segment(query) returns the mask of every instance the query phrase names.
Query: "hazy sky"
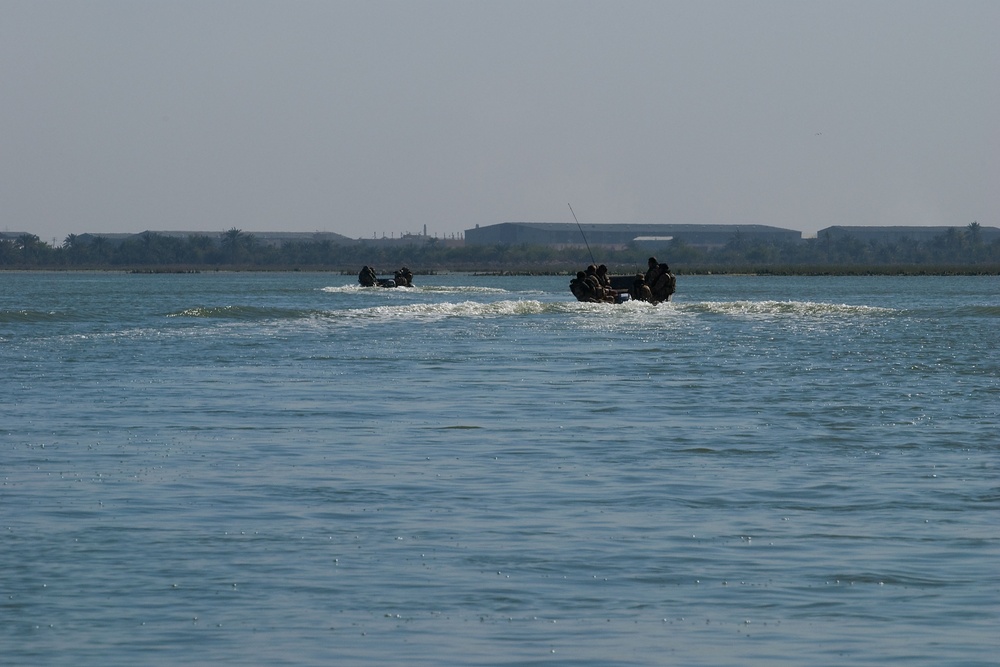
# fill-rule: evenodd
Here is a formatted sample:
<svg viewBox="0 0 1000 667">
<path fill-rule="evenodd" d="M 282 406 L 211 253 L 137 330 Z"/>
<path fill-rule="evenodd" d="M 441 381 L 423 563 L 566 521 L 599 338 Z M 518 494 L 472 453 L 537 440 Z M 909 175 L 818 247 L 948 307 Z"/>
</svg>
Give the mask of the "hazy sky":
<svg viewBox="0 0 1000 667">
<path fill-rule="evenodd" d="M 68 233 L 161 230 L 332 231 L 356 238 L 413 232 L 447 237 L 474 226 L 521 220 L 572 222 L 569 202 L 582 222 L 771 224 L 811 233 L 834 224 L 1000 225 L 1000 1 L 772 1 L 424 1 L 0 0 L 0 231 L 26 231 L 60 244 Z"/>
</svg>

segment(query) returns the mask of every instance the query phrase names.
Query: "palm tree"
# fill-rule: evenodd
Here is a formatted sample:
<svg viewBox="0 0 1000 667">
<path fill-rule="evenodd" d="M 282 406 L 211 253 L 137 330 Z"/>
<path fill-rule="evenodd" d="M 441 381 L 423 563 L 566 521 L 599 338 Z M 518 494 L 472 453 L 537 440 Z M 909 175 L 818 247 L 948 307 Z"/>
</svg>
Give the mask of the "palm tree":
<svg viewBox="0 0 1000 667">
<path fill-rule="evenodd" d="M 243 231 L 234 227 L 223 233 L 221 241 L 222 246 L 228 256 L 231 262 L 235 262 L 239 250 L 242 244 Z"/>
<path fill-rule="evenodd" d="M 85 244 L 81 242 L 80 236 L 74 234 L 69 234 L 64 241 L 62 247 L 72 263 L 79 263 L 87 256 L 87 249 Z"/>
<path fill-rule="evenodd" d="M 92 238 L 91 243 L 95 259 L 99 262 L 106 260 L 110 248 L 108 238 L 99 235 Z"/>
<path fill-rule="evenodd" d="M 974 221 L 967 226 L 968 239 L 971 245 L 976 246 L 980 244 L 981 240 L 981 225 L 976 221 Z"/>
<path fill-rule="evenodd" d="M 19 234 L 16 240 L 17 247 L 24 251 L 30 250 L 40 245 L 40 240 L 38 236 L 30 233 Z"/>
<path fill-rule="evenodd" d="M 25 233 L 17 236 L 14 246 L 20 253 L 20 257 L 22 262 L 29 265 L 36 262 L 41 259 L 45 250 L 49 249 L 48 245 L 40 240 L 38 236 L 30 233 Z"/>
</svg>

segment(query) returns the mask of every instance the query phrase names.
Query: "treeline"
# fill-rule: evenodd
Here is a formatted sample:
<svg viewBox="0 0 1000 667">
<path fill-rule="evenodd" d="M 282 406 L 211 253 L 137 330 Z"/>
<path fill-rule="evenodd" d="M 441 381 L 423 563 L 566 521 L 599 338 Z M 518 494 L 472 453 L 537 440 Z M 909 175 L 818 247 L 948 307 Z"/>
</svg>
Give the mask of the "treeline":
<svg viewBox="0 0 1000 667">
<path fill-rule="evenodd" d="M 606 264 L 613 273 L 627 273 L 645 269 L 647 256 L 655 255 L 680 273 L 730 272 L 780 274 L 933 273 L 1000 274 L 1000 241 L 983 242 L 977 222 L 964 229 L 954 228 L 929 241 L 906 240 L 864 242 L 852 237 L 808 239 L 793 243 L 768 242 L 737 236 L 724 246 L 710 249 L 687 244 L 681 237 L 660 248 L 634 245 L 623 249 L 593 248 L 594 256 L 585 247 L 559 248 L 535 245 L 451 246 L 429 237 L 411 244 L 366 242 L 339 245 L 328 241 L 288 242 L 276 246 L 259 242 L 252 234 L 233 228 L 216 238 L 205 235 L 177 237 L 148 232 L 116 244 L 103 237 L 69 235 L 61 246 L 53 246 L 30 234 L 0 240 L 0 269 L 108 269 L 145 271 L 254 270 L 325 270 L 355 273 L 365 264 L 387 273 L 405 265 L 416 272 L 463 271 L 527 273 L 572 273 L 593 261 Z"/>
</svg>

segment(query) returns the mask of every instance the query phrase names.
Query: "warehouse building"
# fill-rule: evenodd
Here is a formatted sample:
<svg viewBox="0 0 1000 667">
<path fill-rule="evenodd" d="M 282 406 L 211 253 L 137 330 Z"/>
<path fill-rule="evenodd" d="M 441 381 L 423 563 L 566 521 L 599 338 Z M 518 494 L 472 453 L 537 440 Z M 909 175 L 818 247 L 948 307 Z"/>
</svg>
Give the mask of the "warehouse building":
<svg viewBox="0 0 1000 667">
<path fill-rule="evenodd" d="M 688 245 L 706 247 L 720 247 L 737 238 L 748 240 L 781 243 L 801 241 L 801 232 L 764 225 L 634 224 L 623 223 L 605 224 L 587 224 L 532 222 L 507 222 L 492 225 L 480 226 L 465 231 L 466 245 L 527 244 L 559 247 L 594 246 L 607 246 L 623 248 L 634 244 L 659 245 L 679 240 Z"/>
<path fill-rule="evenodd" d="M 911 241 L 928 242 L 947 235 L 951 229 L 968 236 L 970 230 L 968 226 L 957 227 L 953 226 L 832 226 L 818 231 L 817 236 L 820 240 L 834 241 L 846 238 L 851 238 L 867 243 Z M 990 243 L 1000 238 L 1000 228 L 979 226 L 978 231 L 979 239 L 985 243 Z"/>
</svg>

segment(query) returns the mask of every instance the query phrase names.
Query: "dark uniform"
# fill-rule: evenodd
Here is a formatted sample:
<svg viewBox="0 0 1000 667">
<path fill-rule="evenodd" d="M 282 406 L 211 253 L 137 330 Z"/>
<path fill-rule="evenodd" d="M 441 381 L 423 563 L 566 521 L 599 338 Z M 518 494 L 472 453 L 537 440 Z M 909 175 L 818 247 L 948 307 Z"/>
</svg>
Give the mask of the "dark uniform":
<svg viewBox="0 0 1000 667">
<path fill-rule="evenodd" d="M 658 265 L 658 272 L 655 280 L 651 287 L 654 299 L 659 302 L 669 301 L 671 296 L 676 290 L 676 277 L 671 273 L 667 264 L 663 263 Z"/>
<path fill-rule="evenodd" d="M 629 291 L 630 297 L 635 300 L 650 302 L 653 300 L 653 295 L 648 285 L 646 285 L 643 274 L 640 273 L 635 276 L 632 287 Z"/>
<path fill-rule="evenodd" d="M 377 281 L 377 276 L 375 270 L 368 266 L 364 266 L 359 274 L 359 283 L 363 286 L 370 287 L 376 285 Z"/>
</svg>

